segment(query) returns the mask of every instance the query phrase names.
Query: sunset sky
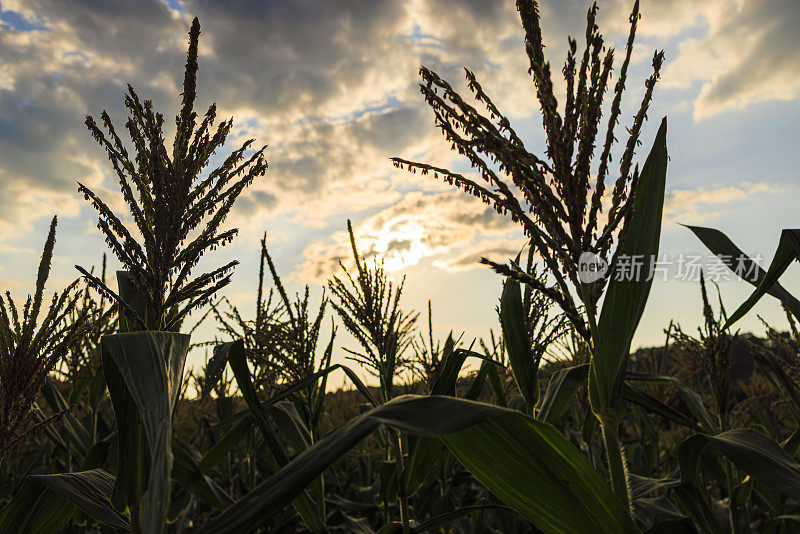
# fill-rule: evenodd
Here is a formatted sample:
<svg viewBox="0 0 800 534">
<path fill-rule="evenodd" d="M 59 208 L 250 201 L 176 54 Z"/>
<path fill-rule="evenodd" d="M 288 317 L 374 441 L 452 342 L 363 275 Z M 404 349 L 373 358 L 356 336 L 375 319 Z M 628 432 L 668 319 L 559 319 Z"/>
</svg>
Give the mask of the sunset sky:
<svg viewBox="0 0 800 534">
<path fill-rule="evenodd" d="M 350 217 L 364 252 L 382 255 L 394 278 L 406 277 L 405 307 L 423 310 L 432 298 L 436 332 L 465 331 L 467 340 L 499 329 L 494 311 L 501 279 L 476 261 L 482 256 L 504 261 L 524 244 L 517 226 L 474 199 L 432 178 L 394 169 L 388 158 L 399 156 L 467 172 L 468 168 L 443 140 L 417 88 L 419 65 L 427 65 L 466 94 L 463 67 L 469 67 L 533 152 L 542 154 L 544 139 L 533 85 L 528 74 L 521 25 L 512 0 L 441 0 L 169 1 L 0 1 L 0 287 L 20 297 L 33 289 L 34 275 L 51 216 L 60 216 L 54 267 L 48 290 L 53 291 L 77 277 L 73 265 L 98 265 L 105 248 L 92 208 L 75 192 L 78 180 L 124 211 L 111 166 L 82 123 L 85 115 L 108 111 L 121 132 L 125 119 L 123 96 L 129 82 L 174 125 L 190 20 L 197 15 L 201 23 L 198 109 L 216 101 L 221 117 L 234 116 L 234 130 L 228 149 L 251 137 L 268 146 L 269 172 L 243 195 L 228 222 L 241 230 L 236 241 L 216 255 L 216 265 L 235 257 L 241 261 L 226 295 L 245 310 L 254 310 L 259 240 L 264 231 L 280 272 L 293 292 L 309 281 L 316 297 L 346 251 L 346 220 Z M 621 125 L 628 125 L 638 105 L 654 49 L 665 49 L 666 61 L 635 161 L 643 162 L 661 117 L 668 116 L 669 167 L 661 252 L 677 264 L 679 256 L 707 255 L 701 243 L 678 222 L 723 229 L 744 251 L 768 264 L 782 228 L 800 226 L 800 6 L 795 0 L 644 0 Z M 701 319 L 698 284 L 671 276 L 655 283 L 634 345 L 660 344 L 670 318 L 692 331 Z M 587 2 L 547 0 L 541 6 L 548 58 L 556 75 L 564 63 L 568 34 L 583 39 Z M 626 0 L 599 0 L 599 28 L 622 55 L 632 1 Z M 730 312 L 750 293 L 751 286 L 733 279 L 719 281 L 723 302 Z M 779 329 L 787 328 L 777 301 L 767 297 L 755 311 Z M 800 268 L 795 264 L 782 279 L 784 286 L 800 296 Z M 743 329 L 764 332 L 754 312 L 739 324 Z M 210 339 L 215 331 L 209 325 L 195 337 Z M 353 345 L 344 335 L 337 347 Z"/>
</svg>

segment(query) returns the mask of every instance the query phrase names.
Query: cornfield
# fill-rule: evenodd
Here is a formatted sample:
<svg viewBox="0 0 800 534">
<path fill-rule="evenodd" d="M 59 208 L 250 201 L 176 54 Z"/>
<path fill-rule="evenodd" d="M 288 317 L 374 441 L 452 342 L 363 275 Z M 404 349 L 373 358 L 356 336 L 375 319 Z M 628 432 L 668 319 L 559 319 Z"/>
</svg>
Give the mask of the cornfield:
<svg viewBox="0 0 800 534">
<path fill-rule="evenodd" d="M 444 339 L 434 337 L 434 304 L 421 314 L 403 307 L 404 280 L 392 280 L 379 257 L 363 258 L 353 226 L 347 221 L 352 257 L 325 286 L 314 308 L 315 288 L 289 295 L 263 238 L 255 311 L 240 310 L 222 294 L 235 272 L 236 260 L 197 274 L 198 261 L 236 238 L 237 229 L 221 230 L 238 197 L 269 172 L 265 152 L 249 141 L 219 159 L 234 120 L 218 121 L 214 104 L 201 117 L 195 109 L 200 23 L 192 23 L 176 130 L 171 149 L 164 139 L 164 116 L 128 85 L 125 141 L 105 111 L 84 123 L 110 160 L 127 212 L 118 214 L 93 190 L 80 183 L 77 190 L 97 212 L 97 226 L 123 269 L 107 277 L 105 257 L 100 268 L 76 266 L 81 277 L 47 301 L 45 292 L 56 241 L 57 218 L 50 225 L 32 294 L 22 304 L 5 291 L 0 302 L 0 533 L 100 532 L 169 533 L 324 532 L 392 533 L 531 532 L 536 533 L 793 532 L 800 522 L 800 302 L 777 281 L 792 262 L 800 259 L 800 230 L 785 230 L 767 271 L 745 256 L 754 291 L 730 316 L 702 277 L 699 290 L 702 327 L 696 335 L 670 323 L 664 347 L 631 352 L 631 344 L 650 294 L 651 279 L 621 279 L 610 274 L 623 256 L 645 257 L 645 273 L 658 255 L 668 166 L 666 117 L 643 159 L 637 151 L 665 56 L 657 50 L 632 122 L 619 127 L 639 16 L 638 0 L 630 13 L 630 30 L 620 66 L 596 24 L 597 6 L 588 9 L 585 46 L 571 38 L 562 72 L 566 93 L 559 106 L 535 0 L 517 0 L 529 69 L 538 100 L 546 142 L 544 155 L 533 154 L 469 69 L 467 98 L 430 68 L 420 68 L 420 90 L 445 138 L 475 171 L 467 175 L 400 157 L 391 158 L 397 167 L 443 179 L 517 223 L 526 236 L 517 258 L 481 258 L 503 281 L 495 329 L 487 339 L 471 340 L 453 331 Z M 778 299 L 786 312 L 789 335 L 768 325 L 767 340 L 741 334 L 732 327 L 766 294 Z M 737 275 L 742 251 L 718 229 L 687 227 Z M 218 327 L 217 341 L 193 344 L 184 323 L 193 311 Z M 585 254 L 612 267 L 589 281 L 580 275 Z M 184 369 L 191 347 L 208 350 L 202 369 Z M 343 372 L 353 388 L 331 392 L 327 380 L 333 371 Z M 743 350 L 749 367 L 745 377 L 734 374 Z M 469 358 L 479 370 L 462 373 Z M 334 341 L 348 335 L 340 355 Z M 378 385 L 361 382 L 362 370 Z"/>
</svg>

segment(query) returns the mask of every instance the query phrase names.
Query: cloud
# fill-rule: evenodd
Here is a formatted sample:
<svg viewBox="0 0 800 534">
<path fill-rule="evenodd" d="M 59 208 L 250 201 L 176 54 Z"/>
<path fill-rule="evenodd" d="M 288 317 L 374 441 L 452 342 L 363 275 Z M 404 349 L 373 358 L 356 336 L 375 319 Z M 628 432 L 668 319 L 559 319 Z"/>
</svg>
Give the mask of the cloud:
<svg viewBox="0 0 800 534">
<path fill-rule="evenodd" d="M 34 0 L 27 2 L 3 1 L 3 9 L 26 23 L 5 24 L 0 36 L 0 107 L 4 110 L 0 128 L 0 241 L 31 229 L 27 222 L 52 215 L 54 209 L 67 216 L 76 216 L 84 202 L 74 193 L 76 179 L 95 187 L 115 187 L 103 154 L 82 126 L 84 116 L 108 109 L 119 131 L 124 123 L 123 97 L 127 81 L 166 115 L 168 140 L 180 88 L 189 19 L 197 14 L 202 22 L 198 108 L 217 100 L 221 117 L 235 115 L 235 127 L 229 147 L 250 136 L 269 144 L 270 174 L 244 195 L 230 219 L 262 226 L 269 218 L 313 211 L 308 224 L 318 227 L 326 217 L 367 210 L 400 199 L 395 187 L 414 188 L 416 179 L 393 170 L 387 159 L 393 154 L 445 152 L 417 90 L 419 64 L 426 63 L 445 73 L 458 73 L 465 63 L 492 75 L 508 71 L 487 63 L 486 57 L 521 56 L 521 31 L 513 8 L 479 2 L 372 0 L 286 3 L 245 1 L 228 6 L 205 0 L 182 1 L 180 13 L 161 0 L 102 2 L 86 0 L 65 4 Z M 504 76 L 486 76 L 508 95 L 517 95 Z M 443 12 L 458 17 L 457 32 L 439 20 Z M 432 43 L 423 36 L 441 33 Z M 526 77 L 524 65 L 518 65 L 519 76 Z M 516 43 L 499 42 L 516 35 Z"/>
<path fill-rule="evenodd" d="M 434 261 L 434 265 L 449 272 L 462 272 L 486 267 L 478 263 L 481 257 L 485 257 L 498 262 L 504 262 L 517 256 L 520 252 L 524 239 L 496 239 L 481 241 L 462 250 L 454 250 L 454 255 Z"/>
<path fill-rule="evenodd" d="M 300 279 L 324 280 L 349 256 L 346 234 L 328 227 L 342 228 L 346 216 L 353 217 L 363 254 L 383 256 L 391 270 L 425 261 L 449 271 L 469 270 L 481 255 L 503 259 L 514 253 L 522 239 L 516 226 L 473 199 L 427 176 L 394 170 L 387 158 L 396 155 L 449 167 L 463 165 L 434 126 L 432 114 L 418 93 L 418 67 L 427 64 L 466 95 L 463 67 L 467 65 L 531 147 L 541 147 L 543 139 L 519 21 L 513 3 L 476 0 L 375 0 L 286 2 L 187 0 L 175 11 L 165 0 L 122 1 L 76 0 L 70 3 L 4 0 L 1 9 L 14 12 L 27 21 L 24 25 L 3 23 L 0 38 L 0 244 L 23 245 L 34 224 L 57 213 L 63 217 L 95 217 L 76 193 L 75 180 L 81 180 L 124 213 L 110 165 L 83 125 L 84 116 L 108 109 L 120 132 L 124 124 L 123 96 L 127 82 L 165 114 L 168 140 L 177 108 L 190 18 L 197 14 L 202 22 L 198 108 L 217 101 L 220 117 L 235 116 L 229 149 L 249 137 L 268 145 L 269 171 L 240 198 L 227 223 L 243 230 L 237 245 L 250 249 L 264 228 L 305 257 L 295 271 Z M 677 56 L 668 64 L 661 87 L 695 92 L 694 114 L 698 118 L 773 98 L 796 98 L 798 73 L 797 11 L 789 0 L 741 0 L 732 7 L 721 0 L 646 2 L 635 63 L 643 68 L 652 48 L 682 40 Z M 582 37 L 588 3 L 547 1 L 542 6 L 544 36 L 558 95 L 562 94 L 560 75 L 568 34 Z M 734 190 L 673 191 L 668 202 L 668 217 L 692 222 L 723 208 L 721 197 L 759 193 L 742 185 Z M 618 48 L 627 31 L 628 0 L 601 3 L 601 27 Z M 243 248 L 229 253 L 244 258 Z M 7 257 L 20 256 L 10 247 Z"/>
<path fill-rule="evenodd" d="M 715 188 L 700 188 L 692 190 L 678 189 L 669 191 L 666 198 L 664 207 L 665 223 L 674 222 L 689 224 L 697 224 L 718 217 L 722 209 L 729 209 L 744 200 L 753 201 L 753 197 L 760 195 L 773 195 L 778 194 L 784 189 L 782 186 L 768 183 L 749 183 L 745 182 L 740 186 L 730 186 Z"/>
<path fill-rule="evenodd" d="M 480 202 L 458 190 L 450 190 L 445 192 L 427 194 L 420 192 L 407 193 L 402 200 L 379 211 L 356 225 L 354 231 L 360 255 L 367 258 L 379 257 L 390 272 L 401 270 L 428 259 L 438 268 L 451 272 L 461 272 L 479 268 L 478 261 L 482 256 L 501 261 L 517 255 L 525 241 L 518 226 Z M 665 223 L 678 222 L 696 224 L 718 216 L 721 210 L 729 209 L 757 195 L 774 195 L 781 192 L 782 186 L 766 183 L 744 183 L 740 186 L 672 190 L 668 192 L 664 206 Z M 293 276 L 299 280 L 322 282 L 338 271 L 340 261 L 348 265 L 351 257 L 349 238 L 345 231 L 332 233 L 330 240 L 313 242 L 302 252 L 305 258 Z"/>
<path fill-rule="evenodd" d="M 389 271 L 396 271 L 412 266 L 427 258 L 434 260 L 437 267 L 452 271 L 469 270 L 471 261 L 475 268 L 481 255 L 490 255 L 496 253 L 506 259 L 509 250 L 518 250 L 523 241 L 521 232 L 516 225 L 487 206 L 460 191 L 450 191 L 426 194 L 418 191 L 408 193 L 398 202 L 379 211 L 356 225 L 354 231 L 360 255 L 367 258 L 378 256 Z M 339 261 L 347 263 L 351 254 L 348 234 L 344 230 L 333 234 L 330 240 L 314 242 L 303 252 L 305 259 L 298 268 L 295 276 L 302 280 L 324 281 L 337 271 Z"/>
<path fill-rule="evenodd" d="M 672 0 L 648 5 L 643 30 L 653 35 L 675 36 L 694 28 L 703 28 L 701 36 L 692 36 L 683 40 L 678 47 L 678 54 L 665 68 L 662 85 L 666 88 L 689 88 L 699 84 L 699 92 L 695 100 L 693 112 L 695 120 L 701 120 L 732 109 L 742 109 L 751 105 L 772 100 L 791 100 L 800 96 L 800 34 L 796 31 L 800 23 L 800 8 L 795 0 L 706 0 L 699 2 L 687 2 L 683 0 Z"/>
</svg>

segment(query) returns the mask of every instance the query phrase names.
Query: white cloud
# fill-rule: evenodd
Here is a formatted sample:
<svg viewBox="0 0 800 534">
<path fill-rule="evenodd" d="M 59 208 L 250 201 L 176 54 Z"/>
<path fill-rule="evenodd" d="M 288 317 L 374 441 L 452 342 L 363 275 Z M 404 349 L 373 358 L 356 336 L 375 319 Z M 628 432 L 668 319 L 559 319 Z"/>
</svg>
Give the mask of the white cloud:
<svg viewBox="0 0 800 534">
<path fill-rule="evenodd" d="M 756 201 L 754 197 L 780 194 L 785 188 L 779 185 L 767 183 L 750 183 L 744 182 L 739 186 L 730 186 L 714 188 L 700 188 L 692 190 L 678 189 L 669 191 L 665 200 L 664 212 L 665 223 L 674 222 L 689 224 L 697 224 L 718 217 L 721 211 L 737 205 L 742 201 Z"/>
<path fill-rule="evenodd" d="M 642 26 L 653 34 L 664 36 L 675 36 L 699 24 L 704 30 L 700 36 L 685 39 L 679 46 L 677 56 L 666 65 L 663 78 L 663 87 L 687 88 L 699 84 L 699 92 L 694 103 L 694 119 L 701 120 L 731 109 L 742 109 L 751 105 L 772 100 L 791 100 L 800 96 L 800 32 L 796 31 L 800 23 L 800 5 L 794 0 L 707 0 L 700 2 L 686 2 L 682 0 L 655 3 L 647 9 L 647 22 Z"/>
<path fill-rule="evenodd" d="M 438 193 L 410 192 L 402 200 L 363 220 L 353 228 L 360 255 L 368 258 L 376 256 L 382 259 L 388 271 L 396 271 L 415 265 L 426 257 L 435 260 L 437 266 L 449 270 L 469 270 L 471 261 L 476 266 L 481 254 L 502 251 L 517 249 L 523 241 L 521 232 L 515 224 L 479 201 L 457 190 Z M 351 255 L 348 234 L 342 230 L 333 234 L 330 241 L 313 243 L 304 251 L 305 261 L 301 263 L 296 274 L 299 279 L 321 281 L 338 271 L 338 261 L 348 262 Z"/>
</svg>

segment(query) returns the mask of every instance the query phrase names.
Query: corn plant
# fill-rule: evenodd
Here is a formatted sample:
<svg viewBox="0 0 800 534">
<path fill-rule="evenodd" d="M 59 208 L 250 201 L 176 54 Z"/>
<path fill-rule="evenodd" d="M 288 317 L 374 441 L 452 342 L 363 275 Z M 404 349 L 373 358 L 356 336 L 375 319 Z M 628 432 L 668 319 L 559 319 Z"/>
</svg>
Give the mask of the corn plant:
<svg viewBox="0 0 800 534">
<path fill-rule="evenodd" d="M 100 116 L 105 134 L 92 116 L 87 116 L 86 124 L 93 136 L 104 149 L 119 179 L 121 192 L 142 239 L 137 241 L 120 219 L 99 197 L 81 183 L 78 189 L 99 213 L 98 226 L 112 251 L 127 270 L 129 280 L 142 302 L 139 311 L 130 308 L 121 297 L 95 276 L 78 267 L 88 282 L 119 302 L 141 327 L 152 330 L 176 330 L 189 311 L 202 307 L 219 290 L 227 285 L 236 260 L 191 279 L 192 271 L 205 253 L 232 241 L 238 230 L 220 228 L 240 194 L 268 169 L 263 147 L 248 155 L 254 140 L 249 140 L 228 155 L 220 166 L 210 171 L 206 170 L 211 158 L 224 143 L 233 125 L 232 119 L 219 123 L 215 130 L 216 105 L 212 104 L 197 125 L 198 115 L 194 109 L 198 66 L 197 56 L 200 25 L 196 18 L 192 24 L 183 87 L 181 107 L 175 120 L 177 129 L 171 152 L 167 150 L 163 137 L 164 116 L 154 110 L 151 100 L 142 101 L 130 84 L 125 101 L 130 116 L 126 124 L 135 152 L 132 159 L 105 110 Z"/>
<path fill-rule="evenodd" d="M 103 378 L 100 363 L 101 355 L 100 344 L 103 336 L 114 333 L 117 328 L 117 312 L 113 303 L 102 294 L 96 297 L 90 287 L 84 287 L 81 292 L 81 297 L 75 309 L 69 318 L 69 322 L 77 322 L 81 316 L 87 316 L 91 318 L 88 328 L 81 337 L 70 349 L 69 353 L 58 362 L 54 370 L 58 380 L 69 382 L 72 386 L 71 399 L 75 398 L 86 391 L 98 397 L 97 389 L 103 387 Z M 103 255 L 100 273 L 100 280 L 105 284 L 106 276 L 106 256 Z"/>
<path fill-rule="evenodd" d="M 80 295 L 76 290 L 77 282 L 72 283 L 59 293 L 55 293 L 43 317 L 40 317 L 45 295 L 45 286 L 49 275 L 53 254 L 57 221 L 55 216 L 51 223 L 38 269 L 34 294 L 29 296 L 21 307 L 16 304 L 8 291 L 0 299 L 0 461 L 29 437 L 65 414 L 66 410 L 62 410 L 48 419 L 34 423 L 35 417 L 34 405 L 48 374 L 78 344 L 91 326 L 91 318 L 87 311 L 79 309 Z"/>
<path fill-rule="evenodd" d="M 600 157 L 594 160 L 594 146 L 601 129 L 603 104 L 613 66 L 614 50 L 606 45 L 596 25 L 597 5 L 588 11 L 585 49 L 578 57 L 577 41 L 569 39 L 569 50 L 563 71 L 567 91 L 563 113 L 559 112 L 549 64 L 545 59 L 538 4 L 531 0 L 516 1 L 525 34 L 526 51 L 540 106 L 546 141 L 546 157 L 539 157 L 529 152 L 507 118 L 486 93 L 472 72 L 466 71 L 468 86 L 476 100 L 487 109 L 488 116 L 469 104 L 452 86 L 430 69 L 420 68 L 422 95 L 433 111 L 437 125 L 458 153 L 465 156 L 485 184 L 447 169 L 393 157 L 394 165 L 442 178 L 519 223 L 555 284 L 552 288 L 514 264 L 506 265 L 485 258 L 481 259 L 501 274 L 536 289 L 559 305 L 575 330 L 593 343 L 590 389 L 593 408 L 602 425 L 614 490 L 625 503 L 630 501 L 628 483 L 617 434 L 619 394 L 631 341 L 649 293 L 650 280 L 616 283 L 612 275 L 619 256 L 643 256 L 646 271 L 658 249 L 666 169 L 666 121 L 662 123 L 652 151 L 640 173 L 632 162 L 665 54 L 657 51 L 653 57 L 653 73 L 645 82 L 645 92 L 627 135 L 604 226 L 598 223 L 612 151 L 639 14 L 638 0 L 634 5 L 624 59 L 618 73 Z M 579 278 L 580 261 L 588 255 L 611 268 L 598 279 L 587 283 Z M 597 178 L 592 186 L 590 176 L 593 160 L 597 165 Z M 598 301 L 605 292 L 604 310 L 598 314 Z M 535 394 L 529 385 L 529 404 Z"/>
<path fill-rule="evenodd" d="M 577 85 L 570 86 L 569 119 L 563 126 L 551 93 L 549 70 L 543 62 L 537 8 L 534 2 L 519 2 L 531 62 L 543 107 L 552 166 L 526 152 L 504 117 L 499 130 L 485 120 L 434 73 L 423 68 L 423 94 L 428 98 L 447 136 L 500 192 L 495 193 L 464 177 L 437 168 L 395 159 L 396 164 L 438 173 L 523 223 L 534 248 L 545 260 L 558 290 L 537 281 L 519 268 L 508 268 L 517 278 L 560 305 L 574 327 L 589 339 L 607 344 L 598 358 L 607 372 L 599 380 L 602 393 L 595 409 L 607 430 L 616 498 L 586 459 L 549 424 L 511 410 L 439 396 L 452 389 L 445 379 L 435 383 L 430 396 L 391 398 L 391 381 L 398 364 L 395 348 L 402 345 L 391 338 L 386 351 L 386 329 L 376 318 L 397 316 L 390 291 L 382 288 L 360 263 L 350 226 L 351 244 L 356 261 L 357 275 L 333 281 L 334 306 L 348 330 L 359 340 L 364 351 L 359 360 L 379 375 L 384 403 L 330 433 L 204 528 L 205 532 L 230 530 L 232 522 L 252 528 L 289 501 L 335 459 L 382 424 L 443 441 L 453 455 L 499 498 L 519 511 L 542 530 L 556 532 L 595 530 L 613 532 L 635 532 L 637 528 L 628 512 L 627 481 L 617 437 L 615 408 L 607 394 L 615 388 L 650 284 L 634 284 L 618 288 L 610 281 L 611 315 L 623 325 L 621 339 L 604 340 L 593 334 L 572 300 L 566 280 L 578 288 L 590 318 L 604 283 L 589 288 L 577 283 L 577 262 L 585 241 L 594 231 L 591 221 L 600 207 L 600 192 L 594 210 L 577 201 L 583 179 L 588 184 L 588 168 L 594 136 L 590 129 L 599 122 L 600 99 L 605 90 L 612 55 L 601 61 L 602 40 L 594 27 L 595 9 L 589 10 L 589 43 Z M 605 254 L 616 229 L 626 229 L 627 253 L 652 253 L 657 248 L 666 159 L 664 126 L 641 174 L 630 169 L 633 153 L 663 55 L 656 54 L 644 101 L 631 130 L 609 222 L 602 237 L 590 243 L 596 253 Z M 402 444 L 394 449 L 398 472 L 401 526 L 407 532 L 410 528 L 409 484 L 417 465 L 426 465 L 429 449 L 424 445 L 408 452 L 408 463 L 404 463 Z M 523 191 L 545 230 L 534 224 L 508 187 L 475 152 L 490 153 Z M 454 351 L 441 376 L 457 376 L 467 352 Z M 579 180 L 572 177 L 571 148 L 565 155 L 561 149 L 578 137 Z M 569 388 L 556 388 L 549 398 L 559 407 L 570 400 Z M 495 116 L 500 116 L 469 72 L 470 85 Z M 525 315 L 516 318 L 518 339 L 529 346 Z M 627 57 L 631 52 L 638 6 L 634 8 Z M 608 151 L 612 143 L 617 110 L 610 121 Z M 621 99 L 627 60 L 615 95 Z M 561 197 L 554 196 L 546 176 L 552 176 Z M 584 225 L 578 213 L 595 212 Z M 468 132 L 468 140 L 455 133 L 456 127 Z M 561 225 L 571 223 L 572 237 Z M 568 479 L 575 485 L 567 487 L 562 483 Z M 575 58 L 574 45 L 568 63 Z M 632 307 L 632 317 L 623 312 Z"/>
<path fill-rule="evenodd" d="M 309 285 L 305 286 L 302 296 L 298 293 L 292 300 L 288 295 L 268 251 L 265 236 L 261 241 L 261 249 L 258 291 L 255 320 L 246 320 L 236 306 L 227 302 L 229 311 L 223 312 L 215 304 L 212 308 L 223 333 L 231 339 L 242 339 L 247 360 L 252 364 L 254 385 L 269 396 L 274 388 L 301 383 L 308 385 L 299 392 L 304 419 L 311 430 L 315 432 L 320 417 L 327 375 L 323 375 L 319 381 L 315 380 L 317 374 L 330 367 L 336 330 L 332 325 L 331 336 L 324 351 L 319 355 L 319 336 L 328 301 L 323 292 L 317 311 L 311 310 Z M 266 262 L 274 286 L 264 299 L 264 270 Z M 274 293 L 278 295 L 277 303 L 272 305 Z"/>
<path fill-rule="evenodd" d="M 451 330 L 443 345 L 440 341 L 434 341 L 432 311 L 431 300 L 428 300 L 428 328 L 427 337 L 421 331 L 411 343 L 412 355 L 409 359 L 409 365 L 412 376 L 424 384 L 429 392 L 441 375 L 446 361 L 449 356 L 460 344 L 460 338 L 455 339 Z"/>
<path fill-rule="evenodd" d="M 717 420 L 720 429 L 728 430 L 730 373 L 732 344 L 736 341 L 737 334 L 730 335 L 721 328 L 727 321 L 727 316 L 720 297 L 719 316 L 715 317 L 708 298 L 704 275 L 701 271 L 700 283 L 703 315 L 704 322 L 702 328 L 698 328 L 698 338 L 691 337 L 682 330 L 679 325 L 674 328 L 671 335 L 680 350 L 694 361 L 695 366 L 703 372 L 705 383 L 701 382 L 701 386 L 711 392 L 716 410 Z"/>
<path fill-rule="evenodd" d="M 614 145 L 639 14 L 635 3 L 623 61 L 612 90 L 613 54 L 596 27 L 597 6 L 588 11 L 585 49 L 571 38 L 564 70 L 567 95 L 562 108 L 555 101 L 549 64 L 544 57 L 537 3 L 517 0 L 527 54 L 542 113 L 547 152 L 541 157 L 531 154 L 469 70 L 467 84 L 485 112 L 474 108 L 432 70 L 422 68 L 422 92 L 447 140 L 471 162 L 480 179 L 395 157 L 395 164 L 441 176 L 519 222 L 526 234 L 527 262 L 482 260 L 504 277 L 497 313 L 502 335 L 467 344 L 450 334 L 444 342 L 434 339 L 431 301 L 426 332 L 416 332 L 418 316 L 400 306 L 405 281 L 393 282 L 378 256 L 369 262 L 360 255 L 351 223 L 347 222 L 353 261 L 328 282 L 318 306 L 312 306 L 310 287 L 290 297 L 262 239 L 255 316 L 248 316 L 224 297 L 209 307 L 225 341 L 201 344 L 214 347 L 202 370 L 191 373 L 198 399 L 188 398 L 184 366 L 191 335 L 178 333 L 187 315 L 227 285 L 235 262 L 192 278 L 202 254 L 231 240 L 236 231 L 220 229 L 237 196 L 267 168 L 262 151 L 242 146 L 213 171 L 205 168 L 231 128 L 230 120 L 215 127 L 214 107 L 198 122 L 195 111 L 199 22 L 192 23 L 176 137 L 170 152 L 163 139 L 163 118 L 130 88 L 126 100 L 133 158 L 104 113 L 86 124 L 110 156 L 136 231 L 85 186 L 79 188 L 99 211 L 99 227 L 126 270 L 117 273 L 117 289 L 100 273 L 80 268 L 88 287 L 71 285 L 40 313 L 55 236 L 53 220 L 34 293 L 22 307 L 0 296 L 0 419 L 5 458 L 0 467 L 0 532 L 129 531 L 138 533 L 341 532 L 532 532 L 537 533 L 790 532 L 797 521 L 800 496 L 800 387 L 797 356 L 799 301 L 776 281 L 800 252 L 798 230 L 784 230 L 772 266 L 764 272 L 718 230 L 689 228 L 735 272 L 739 259 L 754 275 L 755 293 L 728 318 L 720 294 L 717 314 L 701 278 L 702 325 L 696 338 L 671 322 L 664 348 L 630 352 L 631 341 L 650 293 L 649 268 L 658 250 L 667 161 L 665 121 L 640 169 L 633 160 L 664 55 L 656 52 L 644 94 L 621 147 Z M 788 312 L 790 335 L 768 328 L 766 342 L 746 335 L 755 365 L 749 378 L 732 377 L 736 334 L 728 330 L 765 292 L 777 297 Z M 335 363 L 334 334 L 342 324 L 359 348 L 344 346 L 341 354 L 372 375 L 379 387 L 367 387 L 350 367 Z M 341 370 L 356 390 L 327 392 L 330 372 Z M 639 278 L 616 275 L 628 258 L 644 258 Z M 333 309 L 330 341 L 323 350 L 319 343 L 328 305 Z M 461 376 L 468 357 L 482 360 L 478 372 Z M 585 258 L 602 268 L 585 278 Z M 620 152 L 619 168 L 612 171 L 611 152 Z M 35 400 L 44 397 L 53 417 Z M 216 413 L 206 398 L 216 393 Z"/>
<path fill-rule="evenodd" d="M 232 241 L 237 230 L 219 230 L 238 196 L 257 177 L 263 175 L 267 165 L 261 149 L 246 157 L 252 140 L 230 154 L 219 167 L 201 176 L 215 151 L 224 144 L 233 120 L 224 121 L 215 128 L 216 108 L 212 105 L 198 125 L 195 109 L 199 23 L 195 18 L 190 30 L 181 106 L 176 119 L 177 130 L 171 153 L 167 150 L 163 137 L 163 116 L 129 86 L 125 104 L 131 114 L 126 124 L 136 156 L 132 158 L 116 131 L 107 112 L 100 114 L 105 134 L 89 116 L 85 124 L 105 151 L 119 179 L 121 191 L 143 242 L 138 242 L 124 224 L 97 195 L 80 183 L 79 190 L 99 212 L 98 226 L 111 249 L 127 270 L 117 274 L 119 290 L 113 292 L 103 280 L 78 266 L 88 284 L 115 301 L 120 312 L 120 333 L 102 337 L 102 370 L 115 413 L 117 429 L 117 476 L 96 469 L 68 475 L 51 475 L 48 481 L 68 478 L 74 483 L 55 488 L 47 484 L 47 499 L 63 502 L 67 512 L 77 506 L 100 522 L 147 533 L 163 532 L 168 517 L 173 470 L 186 484 L 187 466 L 191 461 L 179 447 L 176 467 L 173 461 L 172 418 L 182 388 L 183 370 L 190 336 L 176 333 L 188 312 L 205 304 L 216 291 L 228 284 L 236 261 L 191 279 L 192 270 L 205 252 Z M 6 522 L 19 522 L 18 513 L 29 513 L 10 508 L 4 517 Z M 76 497 L 85 485 L 100 492 L 90 496 Z M 56 518 L 53 525 L 65 525 L 72 513 Z M 219 507 L 224 500 L 211 488 L 212 501 Z M 30 311 L 38 314 L 41 290 Z M 93 513 L 80 504 L 88 500 L 94 504 Z M 23 491 L 36 491 L 36 483 L 30 482 Z M 22 341 L 31 336 L 27 328 Z"/>
<path fill-rule="evenodd" d="M 543 358 L 555 341 L 563 334 L 565 319 L 563 314 L 552 314 L 553 301 L 542 292 L 526 283 L 523 297 L 519 282 L 513 279 L 505 279 L 500 304 L 497 310 L 503 333 L 503 343 L 509 357 L 511 368 L 517 387 L 521 393 L 526 412 L 532 415 L 539 400 L 539 368 Z M 527 263 L 524 273 L 540 285 L 546 287 L 546 273 L 539 273 L 534 262 L 534 248 L 529 246 Z"/>
<path fill-rule="evenodd" d="M 394 378 L 408 366 L 404 354 L 413 341 L 413 331 L 418 315 L 404 312 L 399 305 L 404 283 L 404 278 L 395 289 L 381 263 L 375 257 L 370 267 L 359 255 L 350 221 L 348 221 L 348 231 L 356 272 L 352 273 L 340 262 L 343 275 L 333 277 L 329 284 L 330 291 L 335 298 L 332 305 L 348 332 L 352 334 L 361 347 L 361 352 L 346 348 L 349 358 L 362 364 L 380 381 L 381 392 L 384 402 L 392 398 Z"/>
</svg>

